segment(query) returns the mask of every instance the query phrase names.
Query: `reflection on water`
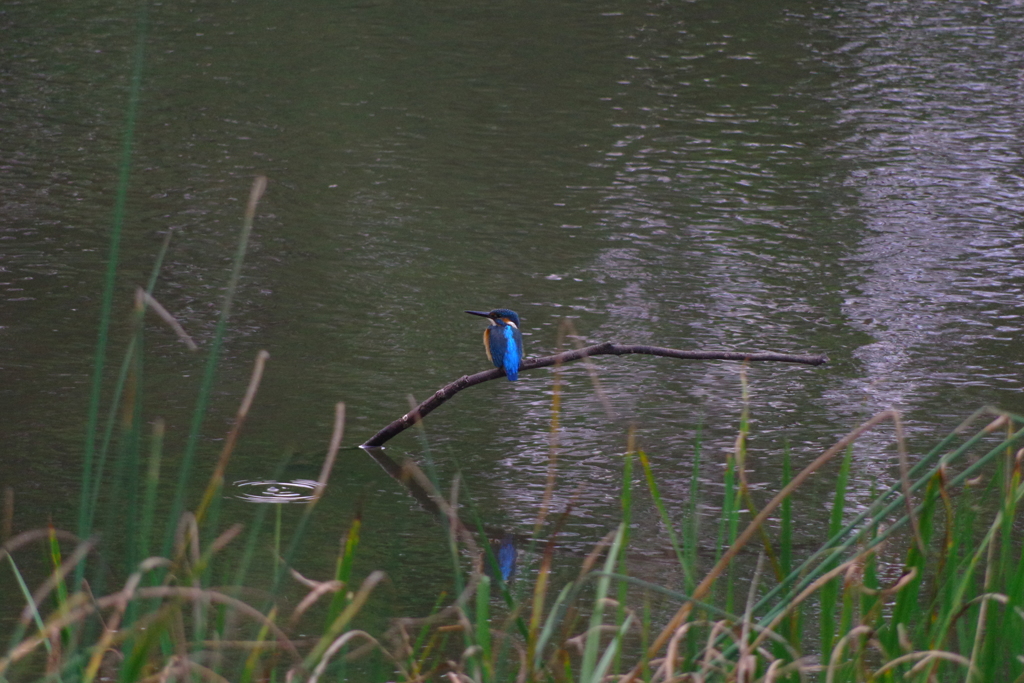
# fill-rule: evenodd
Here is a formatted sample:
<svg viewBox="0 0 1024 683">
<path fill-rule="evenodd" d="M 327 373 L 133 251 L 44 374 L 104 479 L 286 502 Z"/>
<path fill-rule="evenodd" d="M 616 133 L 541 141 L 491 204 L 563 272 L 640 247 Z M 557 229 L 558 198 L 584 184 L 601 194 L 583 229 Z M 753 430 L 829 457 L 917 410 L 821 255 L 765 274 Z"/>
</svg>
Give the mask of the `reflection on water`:
<svg viewBox="0 0 1024 683">
<path fill-rule="evenodd" d="M 516 539 L 513 535 L 507 534 L 498 539 L 489 539 L 490 550 L 483 559 L 485 573 L 494 578 L 499 578 L 503 581 L 509 581 L 515 572 L 518 555 Z"/>
<path fill-rule="evenodd" d="M 284 503 L 307 502 L 315 499 L 315 494 L 318 483 L 314 480 L 298 480 L 286 482 L 270 481 L 253 481 L 241 480 L 233 483 L 233 487 L 237 490 L 232 496 L 237 499 L 253 503 Z"/>
<path fill-rule="evenodd" d="M 1021 392 L 1020 368 L 1024 359 L 1016 349 L 1021 331 L 1021 258 L 1024 254 L 1024 178 L 1020 140 L 1020 108 L 1024 93 L 1018 77 L 1023 68 L 1021 6 L 993 11 L 954 3 L 927 7 L 909 16 L 898 10 L 884 18 L 858 9 L 845 14 L 834 30 L 845 42 L 832 58 L 843 74 L 832 97 L 839 114 L 837 126 L 845 135 L 837 150 L 852 161 L 849 185 L 858 189 L 858 207 L 867 231 L 857 252 L 851 255 L 862 284 L 843 304 L 851 319 L 878 340 L 857 350 L 864 363 L 863 389 L 879 405 L 909 406 L 946 388 L 972 386 L 1000 392 Z"/>
</svg>

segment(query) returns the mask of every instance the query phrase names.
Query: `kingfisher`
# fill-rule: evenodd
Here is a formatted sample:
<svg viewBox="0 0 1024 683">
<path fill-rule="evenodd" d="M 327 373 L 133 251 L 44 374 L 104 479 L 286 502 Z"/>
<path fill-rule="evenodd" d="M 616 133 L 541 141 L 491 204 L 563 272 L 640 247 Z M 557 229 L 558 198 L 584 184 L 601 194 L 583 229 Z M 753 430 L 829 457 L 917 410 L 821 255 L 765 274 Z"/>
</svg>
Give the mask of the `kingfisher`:
<svg viewBox="0 0 1024 683">
<path fill-rule="evenodd" d="M 518 314 L 508 309 L 495 309 L 488 312 L 474 311 L 467 310 L 466 313 L 488 318 L 491 324 L 484 330 L 483 339 L 486 353 L 489 360 L 498 368 L 504 369 L 509 381 L 516 381 L 524 354 L 523 340 L 519 328 L 520 320 Z"/>
</svg>

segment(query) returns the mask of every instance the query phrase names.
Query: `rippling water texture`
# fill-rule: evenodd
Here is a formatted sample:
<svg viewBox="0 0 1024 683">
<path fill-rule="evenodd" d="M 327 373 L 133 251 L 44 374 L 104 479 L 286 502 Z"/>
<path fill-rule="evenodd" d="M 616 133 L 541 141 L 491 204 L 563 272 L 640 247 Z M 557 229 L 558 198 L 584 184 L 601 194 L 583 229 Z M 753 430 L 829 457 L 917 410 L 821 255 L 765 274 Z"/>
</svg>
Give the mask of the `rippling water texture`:
<svg viewBox="0 0 1024 683">
<path fill-rule="evenodd" d="M 151 5 L 113 347 L 121 353 L 133 287 L 144 282 L 165 231 L 176 231 L 155 295 L 202 346 L 210 343 L 249 184 L 257 172 L 269 175 L 200 453 L 200 475 L 208 475 L 258 349 L 270 350 L 267 376 L 231 466 L 224 516 L 246 520 L 285 452 L 299 453 L 283 483 L 316 480 L 337 400 L 348 403 L 347 446 L 359 443 L 450 379 L 485 368 L 478 320 L 461 311 L 507 306 L 520 312 L 529 355 L 555 352 L 560 322 L 569 318 L 584 343 L 608 340 L 690 348 L 828 353 L 833 363 L 822 368 L 761 365 L 749 370 L 752 423 L 749 472 L 760 497 L 777 488 L 785 443 L 802 465 L 868 415 L 893 406 L 905 412 L 914 452 L 922 452 L 975 408 L 990 402 L 1020 412 L 1024 347 L 1020 344 L 1024 249 L 1024 6 L 1018 2 L 854 2 L 840 3 L 464 3 L 162 3 Z M 19 527 L 73 520 L 85 409 L 136 23 L 130 4 L 27 2 L 0 9 L 0 478 L 17 490 Z M 565 368 L 555 510 L 575 502 L 565 537 L 581 552 L 617 522 L 624 436 L 633 423 L 679 519 L 701 427 L 704 506 L 715 508 L 724 452 L 732 447 L 742 407 L 739 365 L 639 357 L 594 360 L 612 414 L 605 410 L 582 363 Z M 390 444 L 389 455 L 433 464 L 445 485 L 461 470 L 465 501 L 486 524 L 528 533 L 543 495 L 550 446 L 551 370 L 473 388 L 428 417 L 425 444 L 407 433 Z M 336 542 L 360 500 L 366 532 L 362 561 L 390 572 L 399 602 L 429 607 L 449 572 L 440 527 L 364 452 L 344 450 L 320 508 L 303 572 L 323 578 L 331 573 Z M 203 362 L 155 318 L 147 324 L 146 417 L 168 420 L 168 470 L 181 450 Z M 854 501 L 894 474 L 895 447 L 886 429 L 854 449 Z M 831 481 L 826 472 L 798 499 L 807 541 L 821 537 Z M 654 556 L 665 538 L 640 495 L 634 545 Z M 668 570 L 653 562 L 636 570 L 661 579 Z"/>
</svg>

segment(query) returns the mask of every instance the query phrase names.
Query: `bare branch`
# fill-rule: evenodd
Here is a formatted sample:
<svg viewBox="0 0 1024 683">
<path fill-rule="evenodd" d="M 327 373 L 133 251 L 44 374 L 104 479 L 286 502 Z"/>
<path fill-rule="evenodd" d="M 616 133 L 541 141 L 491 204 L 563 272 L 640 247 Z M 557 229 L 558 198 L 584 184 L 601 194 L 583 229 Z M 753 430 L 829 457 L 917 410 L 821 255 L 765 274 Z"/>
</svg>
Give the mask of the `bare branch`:
<svg viewBox="0 0 1024 683">
<path fill-rule="evenodd" d="M 775 361 L 812 365 L 821 365 L 829 362 L 826 355 L 797 355 L 766 352 L 754 353 L 716 351 L 688 351 L 654 346 L 606 342 L 545 357 L 525 359 L 519 371 L 537 369 L 580 360 L 591 356 L 602 355 L 624 355 L 639 354 L 693 360 Z M 444 386 L 408 413 L 386 426 L 362 445 L 364 449 L 379 448 L 392 438 L 410 427 L 463 389 L 505 376 L 504 370 L 495 368 L 486 371 L 464 376 Z"/>
</svg>

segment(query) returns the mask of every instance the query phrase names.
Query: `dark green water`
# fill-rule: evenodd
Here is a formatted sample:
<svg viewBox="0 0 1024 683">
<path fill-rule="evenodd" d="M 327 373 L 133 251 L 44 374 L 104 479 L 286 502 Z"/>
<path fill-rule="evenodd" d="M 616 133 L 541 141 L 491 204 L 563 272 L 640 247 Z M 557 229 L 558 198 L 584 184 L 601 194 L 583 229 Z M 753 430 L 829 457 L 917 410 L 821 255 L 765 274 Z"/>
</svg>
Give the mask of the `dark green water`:
<svg viewBox="0 0 1024 683">
<path fill-rule="evenodd" d="M 984 403 L 1022 412 L 1021 296 L 1024 219 L 1024 7 L 1018 3 L 603 2 L 297 3 L 151 4 L 110 365 L 120 363 L 134 286 L 144 283 L 165 231 L 176 231 L 155 295 L 202 347 L 193 355 L 154 317 L 147 323 L 146 418 L 168 420 L 168 469 L 181 452 L 252 177 L 268 176 L 200 450 L 195 497 L 211 469 L 259 349 L 271 352 L 266 378 L 227 477 L 233 482 L 266 481 L 289 448 L 300 454 L 286 481 L 316 479 L 337 400 L 347 403 L 346 446 L 358 444 L 449 380 L 485 368 L 478 321 L 461 311 L 507 306 L 520 312 L 529 355 L 554 353 L 560 320 L 570 318 L 585 343 L 609 340 L 688 348 L 828 353 L 833 363 L 822 368 L 765 364 L 751 368 L 750 477 L 766 498 L 778 485 L 784 443 L 801 466 L 867 416 L 893 406 L 905 413 L 914 452 L 921 452 Z M 21 2 L 0 8 L 0 484 L 16 489 L 16 528 L 74 524 L 89 382 L 137 24 L 135 4 Z M 575 499 L 566 546 L 583 552 L 617 523 L 623 449 L 631 422 L 677 515 L 683 510 L 698 425 L 703 425 L 703 506 L 716 507 L 724 453 L 733 446 L 742 405 L 738 364 L 645 358 L 598 358 L 595 364 L 616 416 L 608 418 L 581 363 L 566 369 L 556 510 Z M 473 387 L 428 418 L 429 453 L 445 486 L 460 470 L 467 500 L 485 523 L 528 533 L 543 495 L 549 447 L 551 372 Z M 298 566 L 319 579 L 331 573 L 337 541 L 361 499 L 367 532 L 360 567 L 386 569 L 396 612 L 421 614 L 451 579 L 441 528 L 362 451 L 342 453 Z M 853 506 L 896 471 L 891 432 L 884 430 L 855 448 Z M 826 475 L 808 486 L 798 501 L 807 542 L 822 537 L 831 482 Z M 652 555 L 662 550 L 665 535 L 640 494 L 633 544 Z M 254 486 L 230 486 L 222 516 L 249 520 Z M 426 463 L 422 444 L 406 433 L 387 452 Z M 636 566 L 640 576 L 674 583 L 671 565 L 650 561 Z"/>
</svg>

